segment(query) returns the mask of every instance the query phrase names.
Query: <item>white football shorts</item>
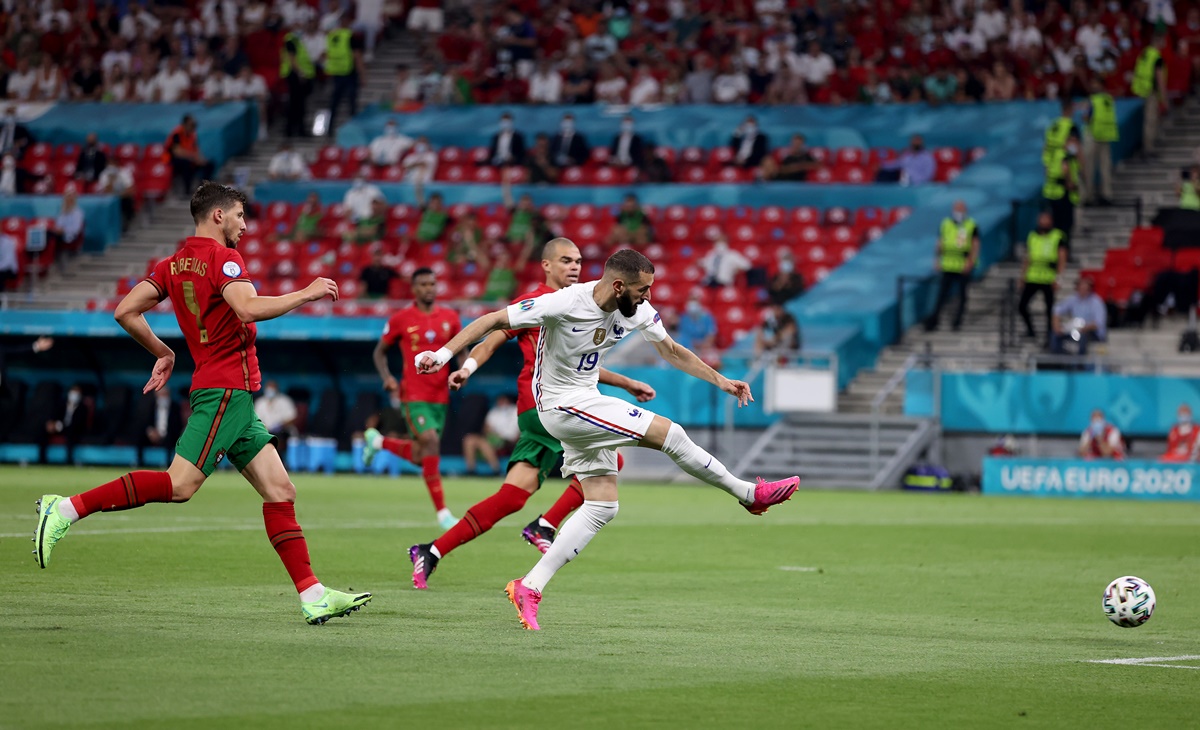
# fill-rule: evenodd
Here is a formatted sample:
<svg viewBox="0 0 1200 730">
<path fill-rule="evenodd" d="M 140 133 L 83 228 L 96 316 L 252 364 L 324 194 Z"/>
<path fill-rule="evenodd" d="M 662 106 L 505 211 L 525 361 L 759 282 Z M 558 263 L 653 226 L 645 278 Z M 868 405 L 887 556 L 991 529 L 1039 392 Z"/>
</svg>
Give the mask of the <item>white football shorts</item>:
<svg viewBox="0 0 1200 730">
<path fill-rule="evenodd" d="M 561 399 L 571 405 L 562 405 L 539 414 L 542 424 L 550 434 L 560 441 L 564 449 L 564 465 L 561 470 L 564 476 L 576 476 L 581 480 L 589 477 L 613 475 L 617 474 L 617 448 L 636 445 L 641 441 L 656 415 L 638 405 L 597 393 L 591 393 L 575 397 Z"/>
</svg>

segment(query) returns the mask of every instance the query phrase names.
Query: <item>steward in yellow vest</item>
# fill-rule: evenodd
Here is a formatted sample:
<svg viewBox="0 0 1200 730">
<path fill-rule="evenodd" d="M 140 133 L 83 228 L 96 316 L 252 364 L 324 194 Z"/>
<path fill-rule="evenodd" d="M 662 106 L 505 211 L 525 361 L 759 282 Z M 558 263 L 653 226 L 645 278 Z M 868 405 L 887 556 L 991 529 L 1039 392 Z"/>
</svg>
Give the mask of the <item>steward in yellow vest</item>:
<svg viewBox="0 0 1200 730">
<path fill-rule="evenodd" d="M 941 311 L 949 298 L 952 289 L 958 286 L 960 297 L 952 327 L 956 331 L 960 329 L 967 302 L 971 274 L 980 253 L 980 236 L 977 224 L 972 218 L 968 217 L 966 204 L 961 200 L 955 202 L 951 216 L 943 220 L 940 226 L 937 251 L 939 268 L 941 272 L 938 295 L 934 311 L 925 322 L 925 331 L 935 331 L 939 326 Z"/>
<path fill-rule="evenodd" d="M 1018 310 L 1025 324 L 1027 337 L 1036 338 L 1029 307 L 1034 296 L 1041 293 L 1045 306 L 1046 337 L 1050 334 L 1055 296 L 1055 286 L 1059 273 L 1066 267 L 1066 248 L 1063 244 L 1066 235 L 1053 227 L 1053 218 L 1048 210 L 1039 214 L 1037 228 L 1028 234 L 1022 275 L 1023 283 Z"/>
</svg>

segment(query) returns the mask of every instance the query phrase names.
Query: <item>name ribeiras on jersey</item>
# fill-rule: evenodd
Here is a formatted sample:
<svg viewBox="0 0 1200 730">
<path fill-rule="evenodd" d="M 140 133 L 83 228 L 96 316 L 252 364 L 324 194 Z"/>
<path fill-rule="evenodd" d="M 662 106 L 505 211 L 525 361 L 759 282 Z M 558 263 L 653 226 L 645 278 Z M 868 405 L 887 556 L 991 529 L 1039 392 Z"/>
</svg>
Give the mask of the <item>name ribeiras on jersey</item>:
<svg viewBox="0 0 1200 730">
<path fill-rule="evenodd" d="M 206 276 L 207 268 L 207 262 L 193 257 L 186 257 L 170 261 L 170 274 L 174 276 L 180 273 L 189 272 L 195 273 L 202 277 Z"/>
</svg>

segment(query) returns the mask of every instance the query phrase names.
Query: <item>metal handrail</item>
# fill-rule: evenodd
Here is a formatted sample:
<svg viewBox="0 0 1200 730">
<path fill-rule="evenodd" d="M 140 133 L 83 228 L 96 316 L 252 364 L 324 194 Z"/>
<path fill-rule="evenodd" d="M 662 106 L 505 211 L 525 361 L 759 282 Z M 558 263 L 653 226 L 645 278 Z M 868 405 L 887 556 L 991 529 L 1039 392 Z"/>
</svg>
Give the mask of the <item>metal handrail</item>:
<svg viewBox="0 0 1200 730">
<path fill-rule="evenodd" d="M 882 405 L 896 388 L 905 381 L 908 373 L 917 363 L 922 358 L 916 353 L 912 353 L 906 358 L 872 400 L 871 405 L 870 440 L 870 468 L 877 472 L 879 468 L 879 453 L 880 449 L 879 438 Z"/>
</svg>

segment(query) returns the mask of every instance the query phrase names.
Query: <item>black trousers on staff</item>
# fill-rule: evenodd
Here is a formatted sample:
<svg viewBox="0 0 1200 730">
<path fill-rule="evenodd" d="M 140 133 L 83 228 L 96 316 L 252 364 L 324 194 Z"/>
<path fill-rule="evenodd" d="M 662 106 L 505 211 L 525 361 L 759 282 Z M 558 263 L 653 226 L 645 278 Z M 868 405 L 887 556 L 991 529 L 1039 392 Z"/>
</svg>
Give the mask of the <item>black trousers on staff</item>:
<svg viewBox="0 0 1200 730">
<path fill-rule="evenodd" d="M 940 279 L 937 301 L 934 312 L 925 323 L 925 327 L 928 332 L 938 329 L 942 309 L 949 298 L 951 291 L 957 286 L 960 295 L 952 326 L 956 330 L 960 327 L 967 304 L 970 279 L 970 273 L 942 272 Z"/>
<path fill-rule="evenodd" d="M 1047 337 L 1050 332 L 1055 298 L 1055 289 L 1053 284 L 1040 284 L 1025 282 L 1023 286 L 1018 306 L 1018 310 L 1026 326 L 1027 336 L 1036 337 L 1029 309 L 1030 302 L 1038 292 L 1042 294 L 1046 309 L 1045 316 Z"/>
</svg>

